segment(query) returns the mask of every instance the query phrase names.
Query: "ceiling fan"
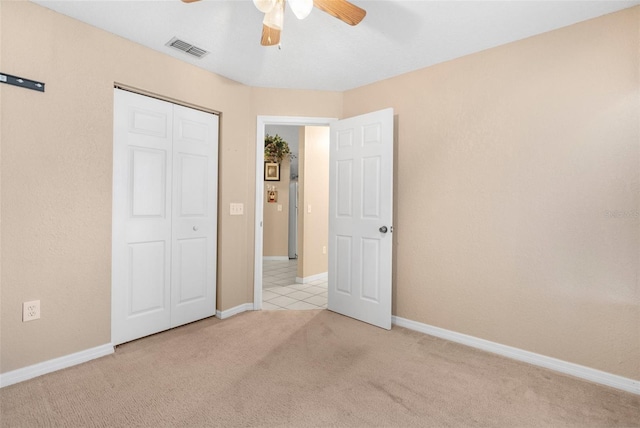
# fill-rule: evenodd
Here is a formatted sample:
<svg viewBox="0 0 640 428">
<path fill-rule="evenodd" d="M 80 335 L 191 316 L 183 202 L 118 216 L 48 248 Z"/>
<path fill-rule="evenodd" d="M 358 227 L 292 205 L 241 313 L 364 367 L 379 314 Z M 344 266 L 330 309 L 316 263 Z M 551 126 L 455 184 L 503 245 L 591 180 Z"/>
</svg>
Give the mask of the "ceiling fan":
<svg viewBox="0 0 640 428">
<path fill-rule="evenodd" d="M 346 0 L 289 0 L 289 5 L 296 17 L 301 20 L 306 18 L 310 13 L 314 6 L 319 9 L 350 25 L 354 26 L 361 22 L 366 14 L 365 10 L 353 4 Z M 253 0 L 254 4 L 261 12 L 265 13 L 262 32 L 261 43 L 264 46 L 271 46 L 280 44 L 280 35 L 283 25 L 284 9 L 286 0 Z M 200 0 L 181 0 L 186 3 L 192 3 Z"/>
</svg>

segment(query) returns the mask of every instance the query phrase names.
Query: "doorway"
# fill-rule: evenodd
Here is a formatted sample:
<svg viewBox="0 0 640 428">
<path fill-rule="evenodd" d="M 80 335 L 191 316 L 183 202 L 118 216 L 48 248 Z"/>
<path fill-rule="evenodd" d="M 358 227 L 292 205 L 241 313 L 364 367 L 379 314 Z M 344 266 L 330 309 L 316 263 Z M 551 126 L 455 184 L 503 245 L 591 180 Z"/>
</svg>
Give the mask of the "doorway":
<svg viewBox="0 0 640 428">
<path fill-rule="evenodd" d="M 308 126 L 266 125 L 266 131 L 269 136 L 284 140 L 295 155 L 281 162 L 279 181 L 265 181 L 265 196 L 263 223 L 263 310 L 305 310 L 326 308 L 328 299 L 327 279 L 328 263 L 327 255 L 328 241 L 329 167 L 329 127 Z"/>
<path fill-rule="evenodd" d="M 329 244 L 327 250 L 329 283 L 327 309 L 387 329 L 391 329 L 392 277 L 393 244 L 391 237 L 393 230 L 393 194 L 394 112 L 392 107 L 376 111 L 340 120 L 309 118 L 276 118 L 258 116 L 256 152 L 256 210 L 254 268 L 254 309 L 262 309 L 262 284 L 263 202 L 262 179 L 265 125 L 269 123 L 284 124 L 305 124 L 330 126 L 329 181 Z M 302 206 L 308 211 L 303 201 Z"/>
<path fill-rule="evenodd" d="M 266 136 L 277 137 L 287 143 L 291 156 L 283 159 L 278 168 L 279 172 L 276 178 L 265 176 L 264 186 L 265 198 L 263 217 L 263 234 L 264 238 L 263 255 L 263 261 L 284 261 L 297 259 L 298 215 L 298 183 L 300 154 L 298 148 L 300 144 L 302 127 L 285 125 L 266 125 Z"/>
<path fill-rule="evenodd" d="M 263 284 L 265 274 L 277 271 L 283 276 L 291 274 L 292 268 L 288 258 L 281 260 L 269 260 L 269 266 L 263 266 L 264 253 L 265 199 L 264 164 L 264 140 L 268 126 L 289 126 L 298 128 L 302 126 L 327 126 L 336 119 L 330 118 L 293 117 L 274 116 L 258 116 L 257 121 L 256 154 L 256 210 L 255 227 L 256 233 L 255 237 L 254 268 L 254 310 L 259 310 L 263 308 Z M 326 274 L 324 278 L 307 278 L 306 283 L 302 284 L 303 278 L 296 276 L 296 282 L 289 285 L 295 288 L 280 291 L 290 295 L 292 300 L 296 297 L 310 297 L 303 293 L 294 294 L 302 288 L 316 287 L 313 291 L 319 291 L 317 294 L 321 294 L 317 287 L 323 281 L 326 287 Z M 281 299 L 283 305 L 288 302 L 293 310 L 298 306 L 302 309 L 303 304 L 294 302 L 287 299 Z M 275 266 L 278 262 L 286 264 L 288 266 Z M 273 299 L 274 295 L 267 295 Z M 274 308 L 267 305 L 270 310 Z M 301 210 L 303 204 L 299 204 Z"/>
</svg>

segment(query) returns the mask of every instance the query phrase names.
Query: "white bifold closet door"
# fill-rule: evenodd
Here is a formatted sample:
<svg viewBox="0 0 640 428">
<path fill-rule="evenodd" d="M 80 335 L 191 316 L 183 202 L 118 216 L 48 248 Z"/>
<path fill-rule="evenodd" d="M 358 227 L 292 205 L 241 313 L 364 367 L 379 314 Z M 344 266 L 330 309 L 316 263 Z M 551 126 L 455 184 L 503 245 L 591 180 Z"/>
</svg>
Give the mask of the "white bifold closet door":
<svg viewBox="0 0 640 428">
<path fill-rule="evenodd" d="M 113 238 L 112 243 L 112 344 L 118 344 L 214 315 L 216 306 L 217 190 L 218 140 L 218 116 L 115 88 L 114 97 Z"/>
</svg>

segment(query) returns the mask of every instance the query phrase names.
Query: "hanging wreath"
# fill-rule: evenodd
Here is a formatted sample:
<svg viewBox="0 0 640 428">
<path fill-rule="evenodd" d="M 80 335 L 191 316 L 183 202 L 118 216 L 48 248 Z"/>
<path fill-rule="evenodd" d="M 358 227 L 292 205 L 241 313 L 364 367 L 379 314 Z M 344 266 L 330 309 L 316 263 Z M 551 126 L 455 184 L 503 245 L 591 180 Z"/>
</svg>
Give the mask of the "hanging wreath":
<svg viewBox="0 0 640 428">
<path fill-rule="evenodd" d="M 285 159 L 292 159 L 296 156 L 291 153 L 288 143 L 282 139 L 279 135 L 272 136 L 266 133 L 265 140 L 264 159 L 269 162 L 280 163 Z"/>
</svg>

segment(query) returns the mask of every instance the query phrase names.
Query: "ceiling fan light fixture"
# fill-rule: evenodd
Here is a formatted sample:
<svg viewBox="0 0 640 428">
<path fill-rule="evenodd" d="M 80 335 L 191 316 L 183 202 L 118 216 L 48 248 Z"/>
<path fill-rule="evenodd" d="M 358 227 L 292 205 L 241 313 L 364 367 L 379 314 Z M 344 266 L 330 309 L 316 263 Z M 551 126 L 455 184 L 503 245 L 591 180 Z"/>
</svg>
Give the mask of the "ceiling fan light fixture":
<svg viewBox="0 0 640 428">
<path fill-rule="evenodd" d="M 289 0 L 289 4 L 294 14 L 299 20 L 303 20 L 310 14 L 312 10 L 314 5 L 313 0 Z"/>
<path fill-rule="evenodd" d="M 276 0 L 276 4 L 270 12 L 265 14 L 265 17 L 263 21 L 263 24 L 273 29 L 278 30 L 282 30 L 284 17 L 284 0 Z"/>
<path fill-rule="evenodd" d="M 268 13 L 271 12 L 276 4 L 276 0 L 253 0 L 253 2 L 257 9 L 264 13 Z"/>
</svg>

